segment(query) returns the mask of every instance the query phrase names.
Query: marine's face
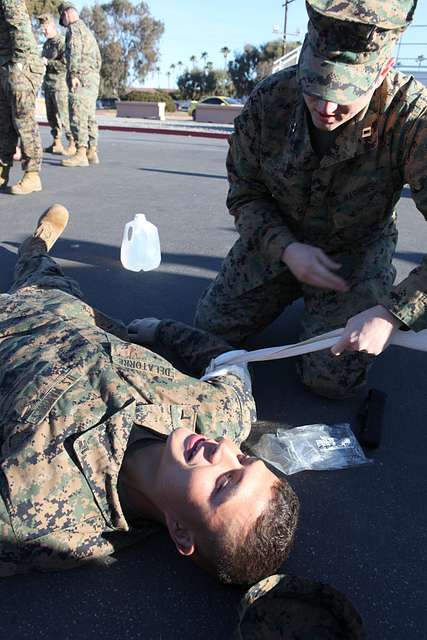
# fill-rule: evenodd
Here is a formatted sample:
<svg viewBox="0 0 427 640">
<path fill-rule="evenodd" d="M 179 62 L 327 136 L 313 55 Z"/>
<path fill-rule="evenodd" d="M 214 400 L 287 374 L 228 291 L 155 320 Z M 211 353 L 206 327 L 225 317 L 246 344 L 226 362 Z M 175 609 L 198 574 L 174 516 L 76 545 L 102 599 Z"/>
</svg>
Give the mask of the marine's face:
<svg viewBox="0 0 427 640">
<path fill-rule="evenodd" d="M 346 122 L 350 120 L 367 107 L 375 90 L 375 87 L 369 92 L 362 96 L 352 103 L 341 105 L 329 101 L 323 100 L 319 97 L 303 94 L 305 103 L 310 113 L 313 124 L 316 128 L 325 131 L 332 131 Z"/>
<path fill-rule="evenodd" d="M 45 22 L 42 28 L 43 33 L 46 38 L 50 38 L 54 36 L 56 33 L 56 28 L 54 24 L 50 22 Z"/>
<path fill-rule="evenodd" d="M 183 427 L 172 432 L 167 441 L 159 468 L 158 481 L 168 496 L 169 504 L 189 526 L 204 523 L 212 530 L 220 530 L 222 526 L 232 522 L 244 531 L 264 510 L 271 497 L 271 487 L 278 479 L 259 459 L 246 456 L 231 440 L 225 438 L 218 440 L 208 439 Z"/>
</svg>

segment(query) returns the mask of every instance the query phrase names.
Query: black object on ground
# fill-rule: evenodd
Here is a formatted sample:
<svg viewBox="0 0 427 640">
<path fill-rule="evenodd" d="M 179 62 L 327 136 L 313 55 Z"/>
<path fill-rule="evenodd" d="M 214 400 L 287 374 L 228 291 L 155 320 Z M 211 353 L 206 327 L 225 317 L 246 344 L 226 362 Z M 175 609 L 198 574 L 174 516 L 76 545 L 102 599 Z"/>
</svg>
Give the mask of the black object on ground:
<svg viewBox="0 0 427 640">
<path fill-rule="evenodd" d="M 357 416 L 358 429 L 357 436 L 362 447 L 369 449 L 375 449 L 379 447 L 381 440 L 383 427 L 384 413 L 387 394 L 376 389 L 370 389 Z"/>
</svg>

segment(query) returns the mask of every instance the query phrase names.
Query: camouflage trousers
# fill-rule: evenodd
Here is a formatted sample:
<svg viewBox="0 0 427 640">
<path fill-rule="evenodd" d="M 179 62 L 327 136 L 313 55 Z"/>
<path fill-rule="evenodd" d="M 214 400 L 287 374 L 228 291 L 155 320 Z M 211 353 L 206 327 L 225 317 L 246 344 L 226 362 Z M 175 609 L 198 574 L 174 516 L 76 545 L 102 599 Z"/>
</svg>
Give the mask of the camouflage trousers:
<svg viewBox="0 0 427 640">
<path fill-rule="evenodd" d="M 0 66 L 0 163 L 10 167 L 13 163 L 13 158 L 19 137 L 21 141 L 22 159 L 22 168 L 26 171 L 40 171 L 42 156 L 42 148 L 39 129 L 35 116 L 35 106 L 37 93 L 40 87 L 42 78 L 41 74 L 33 73 L 26 64 L 17 64 L 9 69 Z"/>
<path fill-rule="evenodd" d="M 70 122 L 72 134 L 77 147 L 83 147 L 96 146 L 98 139 L 98 129 L 96 121 L 96 102 L 99 90 L 99 74 L 89 74 L 85 77 L 84 84 L 74 91 L 70 92 Z"/>
<path fill-rule="evenodd" d="M 215 334 L 235 345 L 240 345 L 248 338 L 267 326 L 295 301 L 302 297 L 304 301 L 301 339 L 311 338 L 322 333 L 344 326 L 350 317 L 377 304 L 390 289 L 395 277 L 395 270 L 392 263 L 397 237 L 397 233 L 393 225 L 385 234 L 381 241 L 359 250 L 331 256 L 343 265 L 341 273 L 350 286 L 350 291 L 346 293 L 312 287 L 299 282 L 284 264 L 279 274 L 273 275 L 267 271 L 261 275 L 256 253 L 248 252 L 239 239 L 225 259 L 217 277 L 202 295 L 198 303 L 195 319 L 195 326 Z M 349 397 L 360 392 L 366 384 L 367 373 L 374 357 L 364 353 L 347 352 L 338 357 L 332 355 L 329 350 L 303 355 L 296 362 L 298 372 L 304 384 L 318 394 L 328 397 Z"/>
<path fill-rule="evenodd" d="M 72 141 L 72 136 L 70 127 L 69 108 L 69 95 L 68 90 L 59 90 L 47 87 L 44 90 L 46 111 L 48 122 L 51 128 L 51 133 L 54 139 L 60 136 L 62 131 L 65 133 L 67 140 Z"/>
</svg>

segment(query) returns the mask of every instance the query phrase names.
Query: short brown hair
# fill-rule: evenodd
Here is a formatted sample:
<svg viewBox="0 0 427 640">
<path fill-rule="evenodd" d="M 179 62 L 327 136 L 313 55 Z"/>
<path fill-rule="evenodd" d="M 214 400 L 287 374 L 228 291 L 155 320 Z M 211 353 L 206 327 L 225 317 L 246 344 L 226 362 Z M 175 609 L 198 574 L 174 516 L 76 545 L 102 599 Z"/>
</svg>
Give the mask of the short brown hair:
<svg viewBox="0 0 427 640">
<path fill-rule="evenodd" d="M 289 555 L 293 542 L 298 520 L 299 508 L 299 500 L 287 481 L 278 478 L 272 487 L 272 496 L 267 506 L 251 527 L 243 539 L 237 537 L 233 529 L 225 531 L 221 534 L 210 532 L 204 539 L 198 547 L 198 557 L 194 559 L 217 576 L 222 582 L 240 584 L 252 584 L 276 572 Z"/>
</svg>

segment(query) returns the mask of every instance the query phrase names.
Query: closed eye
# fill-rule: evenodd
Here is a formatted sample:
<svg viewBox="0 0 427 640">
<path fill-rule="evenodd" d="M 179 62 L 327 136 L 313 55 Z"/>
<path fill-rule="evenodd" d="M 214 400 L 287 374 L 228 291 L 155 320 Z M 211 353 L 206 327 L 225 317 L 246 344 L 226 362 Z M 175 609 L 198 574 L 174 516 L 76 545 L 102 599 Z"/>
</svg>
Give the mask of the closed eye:
<svg viewBox="0 0 427 640">
<path fill-rule="evenodd" d="M 228 472 L 226 473 L 221 475 L 217 480 L 214 491 L 214 495 L 216 495 L 225 489 L 231 482 L 233 478 L 233 476 L 232 472 Z"/>
</svg>

